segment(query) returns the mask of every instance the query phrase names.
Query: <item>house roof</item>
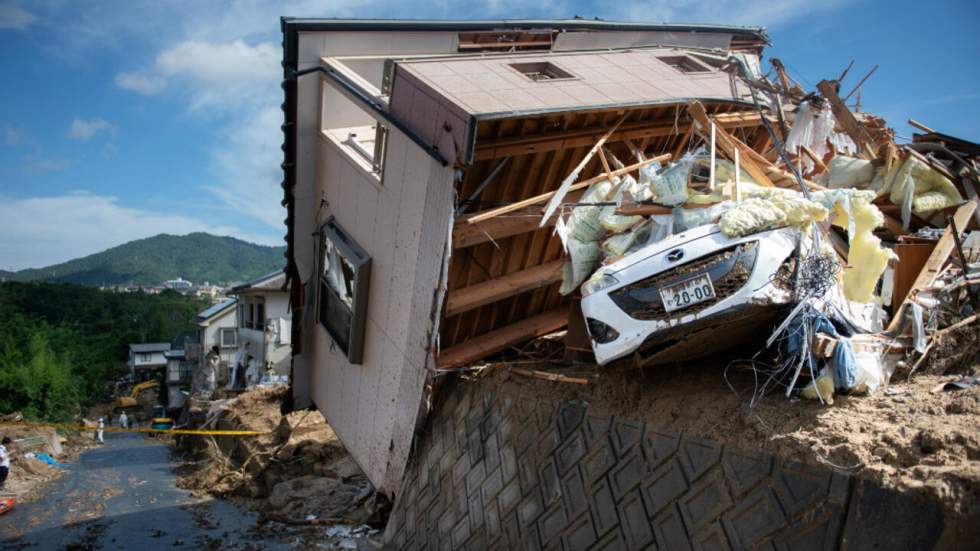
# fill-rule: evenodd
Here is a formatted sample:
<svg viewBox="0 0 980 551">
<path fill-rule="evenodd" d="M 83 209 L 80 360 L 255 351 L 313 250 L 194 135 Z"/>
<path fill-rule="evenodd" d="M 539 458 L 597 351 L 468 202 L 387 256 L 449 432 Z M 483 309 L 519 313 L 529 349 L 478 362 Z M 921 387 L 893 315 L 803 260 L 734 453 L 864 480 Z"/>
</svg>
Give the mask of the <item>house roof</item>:
<svg viewBox="0 0 980 551">
<path fill-rule="evenodd" d="M 285 272 L 281 270 L 273 272 L 246 282 L 232 288 L 232 292 L 239 293 L 246 293 L 264 291 L 273 291 L 284 292 L 283 288 L 286 281 Z"/>
<path fill-rule="evenodd" d="M 554 29 L 560 31 L 584 30 L 589 31 L 655 31 L 685 33 L 691 32 L 722 33 L 747 36 L 768 42 L 765 27 L 707 24 L 632 22 L 579 19 L 505 19 L 471 20 L 365 19 L 301 18 L 281 17 L 281 26 L 284 31 L 297 32 L 322 31 L 476 31 L 535 29 Z"/>
<path fill-rule="evenodd" d="M 225 300 L 206 309 L 197 314 L 196 318 L 197 324 L 209 322 L 213 318 L 219 316 L 235 306 L 237 299 L 232 298 Z"/>
<path fill-rule="evenodd" d="M 167 342 L 159 342 L 155 343 L 142 343 L 130 344 L 130 350 L 137 353 L 156 352 L 163 352 L 171 349 L 171 343 Z"/>
<path fill-rule="evenodd" d="M 684 50 L 673 48 L 645 48 L 611 51 L 545 53 L 540 55 L 518 54 L 502 56 L 407 60 L 398 62 L 391 108 L 396 115 L 409 116 L 423 105 L 416 96 L 420 91 L 465 117 L 473 115 L 483 118 L 637 105 L 653 105 L 666 102 L 677 103 L 690 99 L 732 101 L 751 101 L 749 88 L 739 79 L 706 63 Z M 527 74 L 541 75 L 546 66 L 558 72 L 553 78 L 535 79 Z"/>
</svg>

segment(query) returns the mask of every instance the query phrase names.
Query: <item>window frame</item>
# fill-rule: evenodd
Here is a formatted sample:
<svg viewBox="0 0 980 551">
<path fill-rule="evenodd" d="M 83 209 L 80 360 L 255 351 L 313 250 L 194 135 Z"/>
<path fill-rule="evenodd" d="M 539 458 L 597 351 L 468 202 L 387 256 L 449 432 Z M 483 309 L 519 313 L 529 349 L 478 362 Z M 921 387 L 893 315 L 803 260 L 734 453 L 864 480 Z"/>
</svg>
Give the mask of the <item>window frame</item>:
<svg viewBox="0 0 980 551">
<path fill-rule="evenodd" d="M 238 332 L 236 327 L 223 327 L 219 329 L 219 348 L 238 348 Z M 226 343 L 225 335 L 229 335 L 230 333 L 233 337 L 231 345 Z"/>
<path fill-rule="evenodd" d="M 372 259 L 339 224 L 334 216 L 330 216 L 317 233 L 319 240 L 317 294 L 317 320 L 351 364 L 361 364 L 363 360 L 365 331 Z M 327 279 L 325 256 L 328 250 L 327 244 L 328 240 L 351 270 L 353 288 L 350 307 L 337 293 Z M 348 334 L 343 336 L 327 316 L 331 307 L 344 309 L 349 316 Z"/>
</svg>

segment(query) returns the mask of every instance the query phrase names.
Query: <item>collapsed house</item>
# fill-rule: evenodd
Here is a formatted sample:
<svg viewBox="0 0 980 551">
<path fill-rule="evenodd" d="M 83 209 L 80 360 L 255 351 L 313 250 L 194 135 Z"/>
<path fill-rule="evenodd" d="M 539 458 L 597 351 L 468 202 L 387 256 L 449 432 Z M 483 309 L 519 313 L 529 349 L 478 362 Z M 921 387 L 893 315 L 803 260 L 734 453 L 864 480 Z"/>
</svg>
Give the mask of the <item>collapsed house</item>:
<svg viewBox="0 0 980 551">
<path fill-rule="evenodd" d="M 576 334 L 585 336 L 598 364 L 629 363 L 644 366 L 697 358 L 753 336 L 782 352 L 777 372 L 791 391 L 829 403 L 834 391 L 873 391 L 887 382 L 898 359 L 927 352 L 922 312 L 939 302 L 926 300 L 941 276 L 966 294 L 971 268 L 965 259 L 949 265 L 962 231 L 976 226 L 976 145 L 929 130 L 901 147 L 882 119 L 849 110 L 837 78 L 804 92 L 773 59 L 775 77 L 766 78 L 760 61 L 767 38 L 762 28 L 627 24 L 596 21 L 380 21 L 285 19 L 284 29 L 284 203 L 287 209 L 287 271 L 293 317 L 292 406 L 317 406 L 378 491 L 396 494 L 440 378 L 528 340 L 568 327 L 569 349 Z"/>
</svg>

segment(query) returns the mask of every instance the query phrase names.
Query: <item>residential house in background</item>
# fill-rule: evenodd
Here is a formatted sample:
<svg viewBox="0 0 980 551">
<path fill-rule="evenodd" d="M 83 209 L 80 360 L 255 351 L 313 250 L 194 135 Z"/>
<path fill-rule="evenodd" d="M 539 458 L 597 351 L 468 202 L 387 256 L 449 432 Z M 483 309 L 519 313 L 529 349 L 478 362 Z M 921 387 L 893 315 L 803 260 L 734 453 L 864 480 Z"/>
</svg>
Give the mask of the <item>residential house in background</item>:
<svg viewBox="0 0 980 551">
<path fill-rule="evenodd" d="M 236 309 L 237 299 L 227 299 L 214 305 L 199 313 L 196 318 L 196 323 L 198 327 L 198 335 L 202 358 L 206 356 L 214 346 L 218 346 L 221 362 L 231 362 L 238 347 Z"/>
<path fill-rule="evenodd" d="M 280 270 L 234 287 L 231 292 L 237 296 L 238 347 L 243 346 L 246 342 L 250 343 L 250 354 L 257 359 L 258 363 L 266 368 L 274 368 L 277 373 L 284 375 L 289 373 L 290 363 L 290 321 L 288 293 L 285 289 L 285 274 Z"/>
<path fill-rule="evenodd" d="M 159 342 L 157 343 L 146 343 L 130 344 L 128 365 L 131 373 L 137 380 L 145 380 L 151 378 L 155 372 L 162 370 L 167 366 L 167 359 L 164 353 L 171 350 L 171 343 L 167 342 Z"/>
</svg>

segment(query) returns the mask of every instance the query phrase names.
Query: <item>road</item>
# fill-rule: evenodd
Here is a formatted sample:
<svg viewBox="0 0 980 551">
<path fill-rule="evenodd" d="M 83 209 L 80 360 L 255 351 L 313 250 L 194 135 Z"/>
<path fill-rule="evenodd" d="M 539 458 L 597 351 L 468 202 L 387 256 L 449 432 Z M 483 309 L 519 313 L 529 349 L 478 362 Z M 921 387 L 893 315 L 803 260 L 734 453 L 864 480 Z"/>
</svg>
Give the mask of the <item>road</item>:
<svg viewBox="0 0 980 551">
<path fill-rule="evenodd" d="M 70 467 L 70 472 L 53 483 L 42 498 L 32 503 L 21 504 L 0 519 L 0 549 L 67 549 L 71 550 L 112 549 L 291 549 L 301 543 L 295 531 L 258 527 L 256 514 L 244 512 L 228 501 L 196 498 L 186 491 L 177 488 L 171 467 L 169 448 L 160 441 L 133 434 L 107 434 L 105 445 L 85 452 Z"/>
</svg>

